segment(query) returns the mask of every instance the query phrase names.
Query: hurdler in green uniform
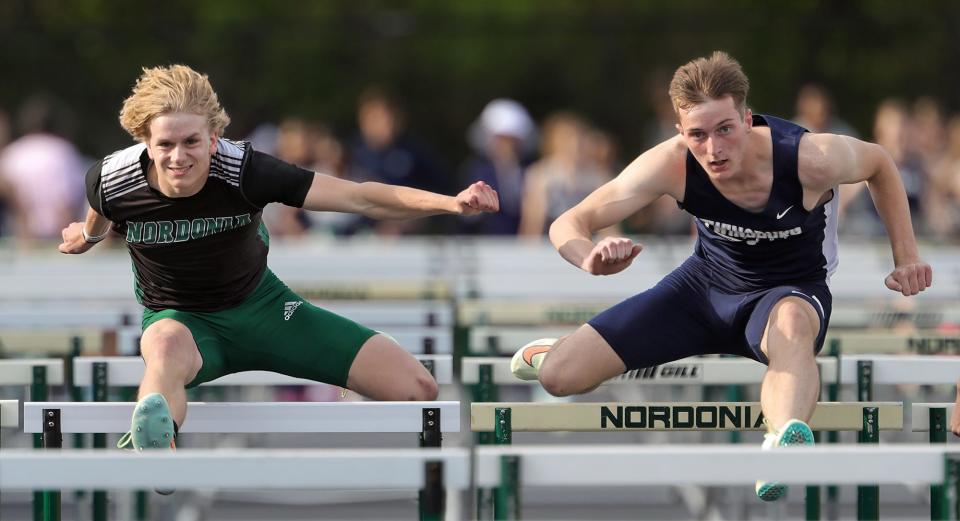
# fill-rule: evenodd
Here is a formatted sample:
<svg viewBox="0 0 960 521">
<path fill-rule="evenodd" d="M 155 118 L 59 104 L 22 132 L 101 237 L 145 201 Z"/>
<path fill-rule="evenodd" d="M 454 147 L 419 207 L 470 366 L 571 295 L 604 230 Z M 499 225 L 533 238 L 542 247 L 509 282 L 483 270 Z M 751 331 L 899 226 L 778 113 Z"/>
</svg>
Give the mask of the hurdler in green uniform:
<svg viewBox="0 0 960 521">
<path fill-rule="evenodd" d="M 90 169 L 86 181 L 90 207 L 85 222 L 74 222 L 64 229 L 61 253 L 82 254 L 105 237 L 110 228 L 125 239 L 135 270 L 136 296 L 145 307 L 141 353 L 147 366 L 129 438 L 135 448 L 172 447 L 176 424 L 182 424 L 186 414 L 186 388 L 238 371 L 267 370 L 338 385 L 377 400 L 433 400 L 437 395 L 436 382 L 417 360 L 390 338 L 313 305 L 286 287 L 267 267 L 268 237 L 260 218 L 263 207 L 272 202 L 313 210 L 357 213 L 377 219 L 405 219 L 442 213 L 469 214 L 498 211 L 497 193 L 482 182 L 471 185 L 454 197 L 408 188 L 375 183 L 355 183 L 299 168 L 252 149 L 249 144 L 221 138 L 229 120 L 206 76 L 182 65 L 145 69 L 121 110 L 120 123 L 140 143 L 109 155 Z"/>
</svg>

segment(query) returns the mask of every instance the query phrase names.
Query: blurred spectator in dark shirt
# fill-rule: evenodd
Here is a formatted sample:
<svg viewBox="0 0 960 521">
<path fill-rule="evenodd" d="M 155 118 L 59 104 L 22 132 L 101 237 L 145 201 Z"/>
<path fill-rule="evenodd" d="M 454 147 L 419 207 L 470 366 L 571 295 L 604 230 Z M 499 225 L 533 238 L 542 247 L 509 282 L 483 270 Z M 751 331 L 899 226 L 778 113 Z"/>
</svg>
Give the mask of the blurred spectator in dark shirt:
<svg viewBox="0 0 960 521">
<path fill-rule="evenodd" d="M 929 171 L 941 159 L 947 145 L 944 117 L 939 102 L 930 97 L 925 96 L 916 100 L 913 105 L 912 116 L 912 125 L 910 134 L 911 148 L 921 157 Z"/>
<path fill-rule="evenodd" d="M 929 184 L 929 170 L 911 135 L 914 129 L 914 123 L 906 104 L 898 99 L 890 98 L 882 101 L 875 112 L 874 125 L 874 142 L 882 146 L 890 155 L 897 166 L 905 189 L 914 227 L 918 235 L 926 233 L 928 228 L 924 205 Z M 849 185 L 860 190 L 848 205 L 841 198 L 841 206 L 849 206 L 848 213 L 841 221 L 841 231 L 874 236 L 884 235 L 884 229 L 873 204 L 869 203 L 869 192 L 864 189 L 864 183 Z M 841 194 L 846 196 L 849 192 Z"/>
<path fill-rule="evenodd" d="M 694 232 L 693 218 L 688 213 L 680 209 L 674 199 L 668 196 L 662 196 L 623 222 L 624 231 L 631 234 L 666 235 L 688 235 Z M 677 121 L 672 102 L 667 91 L 663 86 L 670 83 L 672 76 L 666 70 L 656 70 L 650 77 L 647 89 L 648 99 L 654 118 L 645 125 L 643 132 L 643 150 L 649 149 L 676 135 L 678 131 L 676 127 Z M 620 174 L 618 169 L 614 174 Z"/>
<path fill-rule="evenodd" d="M 478 119 L 471 126 L 468 133 L 468 140 L 474 153 L 461 170 L 462 181 L 467 184 L 482 180 L 498 192 L 500 199 L 500 211 L 461 219 L 461 231 L 465 233 L 475 233 L 495 235 L 516 235 L 519 229 L 523 191 L 524 172 L 536 145 L 536 132 L 535 125 L 524 107 L 518 102 L 508 99 L 495 99 L 487 104 Z"/>
<path fill-rule="evenodd" d="M 833 98 L 825 87 L 816 83 L 807 83 L 799 89 L 796 100 L 794 122 L 815 133 L 828 133 L 858 137 L 858 133 L 845 121 L 838 116 Z M 859 198 L 859 194 L 866 186 L 862 183 L 857 184 L 841 185 L 838 190 L 840 199 L 839 208 L 840 215 L 844 215 L 849 204 Z M 866 211 L 865 205 L 861 204 L 860 212 Z"/>
<path fill-rule="evenodd" d="M 344 178 L 348 175 L 345 149 L 342 143 L 328 126 L 322 123 L 310 122 L 307 131 L 313 163 L 312 170 L 319 173 L 339 178 Z M 307 212 L 307 216 L 311 224 L 311 233 L 324 233 L 330 235 L 347 235 L 357 228 L 357 223 L 365 218 L 360 215 L 342 212 Z"/>
<path fill-rule="evenodd" d="M 797 95 L 795 108 L 796 114 L 792 121 L 815 133 L 831 133 L 856 137 L 857 134 L 854 129 L 836 114 L 834 102 L 828 91 L 821 85 L 814 83 L 809 83 L 801 87 Z"/>
<path fill-rule="evenodd" d="M 360 96 L 357 111 L 359 134 L 351 141 L 349 149 L 349 179 L 359 182 L 370 181 L 412 187 L 439 193 L 450 193 L 451 183 L 432 155 L 416 140 L 406 132 L 403 112 L 397 100 L 382 90 L 373 88 L 367 90 Z M 374 223 L 377 234 L 388 235 L 423 233 L 439 220 L 434 218 L 404 221 L 385 221 Z"/>
<path fill-rule="evenodd" d="M 314 170 L 314 162 L 313 151 L 309 133 L 308 124 L 300 118 L 285 118 L 278 126 L 274 151 L 274 155 L 281 160 L 308 170 Z M 305 210 L 284 205 L 267 205 L 263 211 L 263 219 L 272 237 L 285 237 L 302 238 L 306 234 L 309 227 L 310 221 Z"/>
</svg>

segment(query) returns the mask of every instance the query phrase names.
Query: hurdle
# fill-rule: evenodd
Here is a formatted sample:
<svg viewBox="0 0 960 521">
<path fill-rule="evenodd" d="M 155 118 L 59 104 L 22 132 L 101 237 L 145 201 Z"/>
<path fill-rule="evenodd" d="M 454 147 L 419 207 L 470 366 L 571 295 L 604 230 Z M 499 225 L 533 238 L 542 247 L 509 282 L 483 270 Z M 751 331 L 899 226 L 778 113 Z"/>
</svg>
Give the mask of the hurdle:
<svg viewBox="0 0 960 521">
<path fill-rule="evenodd" d="M 867 355 L 888 354 L 912 354 L 917 355 L 960 354 L 960 335 L 944 333 L 936 330 L 918 330 L 906 332 L 862 332 L 852 331 L 833 334 L 828 333 L 826 342 L 836 344 L 839 351 L 845 354 Z"/>
<path fill-rule="evenodd" d="M 698 385 L 736 385 L 757 384 L 762 381 L 767 367 L 759 362 L 744 358 L 724 358 L 707 355 L 687 358 L 655 366 L 628 371 L 604 382 L 600 386 L 619 385 L 675 385 L 679 384 Z M 516 378 L 510 371 L 510 357 L 466 357 L 462 358 L 461 383 L 478 385 L 478 392 L 483 396 L 496 397 L 496 386 L 505 385 L 539 385 L 539 381 L 526 381 Z M 838 364 L 836 357 L 818 357 L 816 361 L 820 370 L 822 383 L 835 383 Z"/>
<path fill-rule="evenodd" d="M 21 300 L 14 305 L 6 305 L 0 302 L 0 326 L 4 331 L 13 330 L 20 330 L 34 332 L 41 332 L 51 327 L 86 329 L 109 329 L 127 326 L 136 322 L 136 318 L 143 312 L 133 299 L 128 297 L 123 303 L 110 304 L 100 303 L 86 303 L 78 308 L 62 304 L 63 298 L 57 299 L 58 304 L 45 305 L 39 309 L 32 307 L 26 309 Z"/>
<path fill-rule="evenodd" d="M 421 488 L 424 484 L 423 464 L 432 460 L 445 463 L 442 484 L 447 488 L 462 490 L 469 487 L 469 465 L 467 448 L 445 448 L 441 449 L 369 449 L 239 450 L 233 449 L 130 453 L 123 451 L 104 452 L 91 450 L 50 453 L 16 450 L 0 452 L 0 486 L 6 489 L 61 488 L 80 485 L 129 490 L 152 487 L 210 488 L 261 488 L 272 489 L 311 488 L 348 489 Z"/>
<path fill-rule="evenodd" d="M 955 403 L 913 403 L 911 407 L 911 431 L 916 432 L 929 432 L 928 439 L 931 444 L 945 445 L 947 440 L 948 425 L 954 411 Z M 931 495 L 931 519 L 949 519 L 949 510 L 939 510 L 945 506 L 949 494 L 948 490 L 939 484 L 933 484 L 930 491 Z M 951 477 L 960 476 L 960 464 L 956 461 L 951 460 L 947 470 Z M 960 488 L 955 488 L 954 497 L 960 498 Z M 942 496 L 942 500 L 933 500 Z"/>
<path fill-rule="evenodd" d="M 19 402 L 16 400 L 0 400 L 0 427 L 8 428 L 12 427 L 15 428 L 19 427 Z"/>
<path fill-rule="evenodd" d="M 0 385 L 5 386 L 64 385 L 64 360 L 55 358 L 26 358 L 19 359 L 0 360 Z"/>
<path fill-rule="evenodd" d="M 112 386 L 138 386 L 144 376 L 145 366 L 141 357 L 77 357 L 73 359 L 74 383 L 79 386 L 93 386 L 99 381 L 106 381 Z M 235 386 L 258 385 L 264 386 L 279 385 L 321 385 L 320 383 L 309 379 L 297 378 L 266 371 L 245 371 L 224 376 L 200 385 L 203 386 Z M 453 369 L 452 356 L 447 354 L 423 355 L 414 355 L 431 373 L 439 384 L 453 384 Z M 105 371 L 102 377 L 99 371 Z"/>
<path fill-rule="evenodd" d="M 766 429 L 760 404 L 755 402 L 643 403 L 504 403 L 471 403 L 471 430 L 477 432 L 494 432 L 496 445 L 510 445 L 513 431 L 544 432 L 560 431 L 583 432 L 636 431 L 741 431 Z M 820 402 L 808 423 L 811 429 L 828 431 L 849 430 L 861 432 L 861 442 L 877 442 L 879 430 L 900 430 L 903 426 L 903 405 L 898 402 Z M 485 517 L 491 503 L 495 518 L 499 519 L 505 506 L 506 497 L 502 491 L 495 491 L 492 497 L 486 489 L 478 488 L 478 517 Z M 868 517 L 875 516 L 879 509 L 878 496 L 867 493 L 858 510 Z M 808 489 L 808 518 L 819 518 L 819 488 Z"/>
<path fill-rule="evenodd" d="M 511 411 L 511 431 L 547 432 L 558 431 L 583 432 L 632 431 L 765 431 L 760 403 L 755 402 L 625 403 L 621 402 L 601 403 L 550 403 L 498 402 L 498 403 L 471 403 L 471 429 L 476 432 L 494 432 L 501 420 L 496 413 L 498 409 Z M 903 405 L 899 402 L 819 402 L 809 423 L 812 430 L 858 431 L 863 428 L 862 416 L 864 409 L 875 409 L 878 417 L 877 427 L 881 430 L 901 430 L 903 426 Z"/>
<path fill-rule="evenodd" d="M 29 386 L 29 395 L 31 400 L 38 401 L 46 401 L 49 397 L 49 386 L 65 384 L 64 363 L 63 359 L 39 358 L 25 359 L 0 360 L 0 386 Z M 44 493 L 36 490 L 33 494 L 34 518 L 38 519 L 42 516 L 44 500 Z M 33 438 L 33 445 L 34 449 L 43 447 L 42 436 L 36 433 Z"/>
<path fill-rule="evenodd" d="M 428 402 L 222 402 L 216 403 L 192 402 L 188 404 L 189 420 L 179 432 L 186 433 L 343 433 L 351 432 L 418 433 L 430 439 L 444 432 L 459 432 L 460 406 L 456 401 Z M 59 417 L 57 432 L 66 433 L 124 433 L 128 431 L 135 402 L 26 402 L 24 406 L 23 425 L 25 433 L 43 433 L 49 431 L 44 427 L 51 417 L 46 411 L 54 411 Z"/>
<path fill-rule="evenodd" d="M 619 294 L 615 297 L 604 298 L 596 294 L 584 293 L 588 298 L 519 299 L 515 298 L 487 297 L 462 302 L 457 311 L 458 324 L 465 327 L 482 326 L 579 326 L 629 295 Z M 930 330 L 943 321 L 960 322 L 960 305 L 956 305 L 954 296 L 945 294 L 944 301 L 921 305 L 909 310 L 900 310 L 885 302 L 871 307 L 858 302 L 846 302 L 835 300 L 831 317 L 831 327 L 838 329 L 861 329 L 890 327 L 906 321 L 920 330 Z M 499 279 L 497 284 L 508 285 Z M 589 279 L 596 282 L 601 279 Z"/>
<path fill-rule="evenodd" d="M 768 367 L 758 362 L 744 358 L 722 358 L 706 356 L 702 357 L 691 357 L 655 366 L 632 370 L 608 380 L 600 385 L 673 385 L 680 384 L 703 385 L 733 385 L 756 384 L 760 383 Z M 539 381 L 526 381 L 516 378 L 510 371 L 510 358 L 502 357 L 464 357 L 462 361 L 461 380 L 463 384 L 475 384 L 488 383 L 494 385 L 539 385 Z M 821 357 L 816 359 L 821 372 L 823 383 L 834 383 L 837 367 L 837 359 L 829 357 Z M 491 371 L 489 378 L 480 374 L 487 370 Z"/>
<path fill-rule="evenodd" d="M 948 403 L 915 403 L 911 405 L 911 430 L 914 432 L 930 432 L 932 437 L 936 433 L 945 435 L 946 431 L 946 426 L 954 411 L 955 403 Z M 936 441 L 931 439 L 931 442 Z"/>
<path fill-rule="evenodd" d="M 825 346 L 836 345 L 840 352 L 851 354 L 916 354 L 920 355 L 943 354 L 960 354 L 960 335 L 944 333 L 934 330 L 922 330 L 907 332 L 884 332 L 842 331 L 827 331 Z M 489 356 L 504 355 L 512 355 L 518 347 L 538 338 L 558 338 L 573 332 L 576 326 L 564 325 L 550 325 L 548 321 L 547 325 L 538 326 L 530 325 L 476 325 L 470 328 L 468 345 L 470 353 Z M 480 318 L 478 313 L 472 318 Z"/>
<path fill-rule="evenodd" d="M 865 401 L 872 400 L 874 385 L 923 384 L 955 384 L 960 374 L 960 358 L 940 355 L 854 355 L 844 357 L 840 372 L 840 381 L 844 384 L 857 384 L 858 399 Z M 947 418 L 945 410 L 924 413 L 921 409 L 915 409 L 911 412 L 919 413 L 926 422 L 931 432 L 931 442 L 945 442 L 945 427 Z M 861 491 L 861 499 L 875 503 L 879 501 L 872 495 L 876 493 L 876 488 L 868 488 Z M 942 503 L 934 500 L 931 507 L 939 507 Z M 931 494 L 939 494 L 944 492 L 934 489 Z M 916 430 L 916 416 L 912 426 Z"/>
<path fill-rule="evenodd" d="M 844 356 L 839 379 L 841 384 L 858 384 L 863 377 L 863 367 L 869 367 L 866 385 L 933 384 L 956 384 L 960 375 L 960 358 L 940 355 L 854 355 Z"/>
<path fill-rule="evenodd" d="M 776 451 L 762 451 L 759 447 L 607 446 L 540 446 L 480 446 L 475 451 L 474 472 L 476 487 L 494 487 L 501 502 L 495 519 L 518 519 L 521 509 L 520 487 L 557 487 L 650 486 L 664 483 L 714 485 L 752 484 L 759 478 L 793 484 L 811 484 L 825 481 L 824 469 L 831 469 L 830 482 L 846 484 L 872 483 L 891 484 L 933 483 L 945 487 L 956 481 L 947 471 L 947 460 L 956 452 L 945 447 L 906 445 L 878 447 L 850 446 L 787 447 Z M 868 513 L 858 519 L 876 519 L 879 513 Z M 637 469 L 656 469 L 656 472 L 638 472 Z"/>
<path fill-rule="evenodd" d="M 19 402 L 16 400 L 0 400 L 0 449 L 2 449 L 2 433 L 4 429 L 19 427 Z M 0 450 L 0 454 L 2 454 L 3 450 Z"/>
<path fill-rule="evenodd" d="M 142 332 L 140 326 L 125 326 L 99 329 L 90 327 L 76 328 L 65 326 L 55 326 L 41 330 L 19 329 L 4 329 L 0 334 L 0 340 L 11 352 L 33 356 L 48 356 L 68 353 L 72 342 L 79 337 L 82 341 L 86 354 L 96 356 L 107 356 L 119 354 L 132 355 L 137 353 L 139 340 Z M 413 325 L 393 325 L 369 323 L 367 326 L 391 337 L 406 350 L 415 354 L 453 354 L 453 335 L 450 328 L 441 326 Z M 112 339 L 107 341 L 108 331 Z"/>
<path fill-rule="evenodd" d="M 279 490 L 295 488 L 349 489 L 354 490 L 411 489 L 420 491 L 420 519 L 442 520 L 446 507 L 445 490 L 467 490 L 470 486 L 469 454 L 466 448 L 433 449 L 376 449 L 244 450 L 182 450 L 175 453 L 146 452 L 140 453 L 85 451 L 51 453 L 15 451 L 0 451 L 0 489 L 94 487 L 114 489 L 173 488 L 249 488 Z M 60 519 L 56 514 L 44 519 Z"/>
<path fill-rule="evenodd" d="M 0 429 L 7 428 L 19 428 L 19 402 L 16 400 L 0 400 Z M 2 438 L 0 438 L 0 446 L 2 446 Z"/>
<path fill-rule="evenodd" d="M 337 279 L 316 280 L 315 275 L 307 281 L 303 282 L 290 278 L 284 278 L 296 294 L 311 300 L 391 300 L 395 301 L 406 300 L 451 300 L 454 296 L 453 291 L 448 281 L 438 278 L 425 278 L 421 280 L 397 280 L 391 279 L 371 280 L 367 279 L 348 281 Z"/>
<path fill-rule="evenodd" d="M 460 432 L 460 403 L 455 401 L 431 402 L 269 402 L 214 403 L 194 402 L 188 404 L 189 421 L 180 429 L 182 433 L 418 433 L 421 447 L 440 448 L 443 433 Z M 135 402 L 29 402 L 24 404 L 23 427 L 25 433 L 42 433 L 42 448 L 56 449 L 61 447 L 63 433 L 123 433 L 128 431 Z M 45 510 L 55 518 L 59 508 L 59 492 L 44 492 L 40 498 Z M 102 503 L 94 502 L 94 507 L 100 506 L 99 512 L 104 512 Z"/>
</svg>

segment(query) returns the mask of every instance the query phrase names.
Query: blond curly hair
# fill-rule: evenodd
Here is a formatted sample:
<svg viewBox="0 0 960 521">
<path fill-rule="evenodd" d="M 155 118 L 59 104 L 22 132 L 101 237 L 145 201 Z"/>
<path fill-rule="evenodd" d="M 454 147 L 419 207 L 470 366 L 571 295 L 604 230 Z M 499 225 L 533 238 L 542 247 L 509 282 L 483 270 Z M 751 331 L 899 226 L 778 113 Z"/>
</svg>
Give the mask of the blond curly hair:
<svg viewBox="0 0 960 521">
<path fill-rule="evenodd" d="M 153 118 L 167 113 L 182 112 L 200 115 L 206 117 L 211 131 L 220 137 L 231 120 L 220 104 L 207 76 L 196 71 L 186 65 L 172 65 L 167 67 L 142 68 L 143 74 L 138 78 L 130 96 L 124 102 L 119 116 L 120 124 L 134 139 L 143 142 L 149 138 L 149 126 Z"/>
</svg>

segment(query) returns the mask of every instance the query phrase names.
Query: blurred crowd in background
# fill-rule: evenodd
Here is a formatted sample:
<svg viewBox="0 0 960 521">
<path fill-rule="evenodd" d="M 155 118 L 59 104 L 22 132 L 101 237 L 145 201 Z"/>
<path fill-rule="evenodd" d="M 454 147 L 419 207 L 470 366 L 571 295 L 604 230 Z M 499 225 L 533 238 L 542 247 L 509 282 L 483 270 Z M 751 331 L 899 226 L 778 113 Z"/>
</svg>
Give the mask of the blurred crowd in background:
<svg viewBox="0 0 960 521">
<path fill-rule="evenodd" d="M 499 191 L 501 212 L 469 218 L 439 217 L 413 221 L 378 222 L 355 215 L 309 212 L 274 204 L 265 209 L 264 218 L 272 237 L 300 238 L 312 235 L 344 236 L 365 235 L 457 234 L 541 237 L 554 219 L 612 177 L 644 150 L 623 150 L 617 135 L 592 123 L 590 115 L 562 108 L 534 118 L 519 100 L 496 98 L 479 109 L 475 120 L 462 134 L 472 153 L 453 164 L 430 143 L 408 131 L 403 101 L 386 89 L 371 86 L 357 98 L 355 128 L 338 130 L 324 122 L 295 116 L 261 123 L 247 135 L 234 135 L 228 127 L 226 138 L 250 141 L 256 149 L 310 170 L 360 182 L 375 181 L 414 187 L 452 195 L 470 183 L 483 180 Z M 828 90 L 819 84 L 806 84 L 797 93 L 794 114 L 784 114 L 811 131 L 850 135 L 881 144 L 897 162 L 909 199 L 916 232 L 923 238 L 952 242 L 960 240 L 960 115 L 946 113 L 935 98 L 886 99 L 876 107 L 872 129 L 855 129 L 843 120 L 843 107 L 836 107 Z M 65 223 L 81 219 L 87 209 L 83 175 L 98 158 L 80 152 L 74 144 L 77 122 L 64 121 L 66 112 L 56 98 L 40 95 L 26 100 L 20 107 L 0 107 L 0 241 L 26 249 L 58 240 Z M 609 233 L 668 235 L 693 234 L 692 220 L 665 196 Z M 884 234 L 866 190 L 853 189 L 842 194 L 841 234 L 871 237 Z M 642 140 L 647 148 L 675 134 L 675 116 L 664 88 L 649 92 L 649 102 L 654 118 L 648 123 Z M 95 151 L 100 157 L 112 151 Z"/>
</svg>

